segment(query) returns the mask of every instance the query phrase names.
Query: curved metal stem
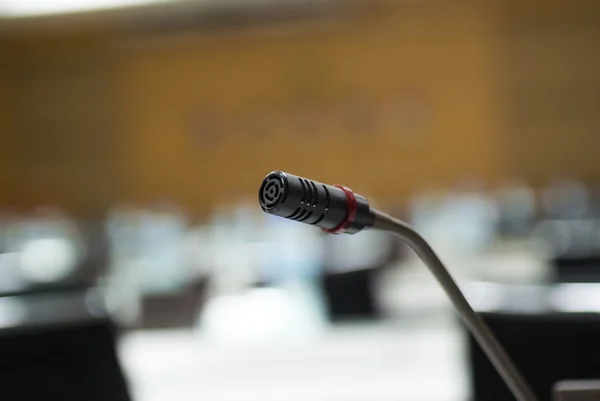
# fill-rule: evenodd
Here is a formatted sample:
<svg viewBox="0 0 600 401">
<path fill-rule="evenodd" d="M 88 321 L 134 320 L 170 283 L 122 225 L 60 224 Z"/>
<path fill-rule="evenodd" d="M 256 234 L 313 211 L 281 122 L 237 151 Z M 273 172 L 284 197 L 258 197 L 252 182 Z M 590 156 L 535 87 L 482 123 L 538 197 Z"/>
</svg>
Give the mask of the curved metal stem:
<svg viewBox="0 0 600 401">
<path fill-rule="evenodd" d="M 374 221 L 372 228 L 391 232 L 405 241 L 429 269 L 447 294 L 464 323 L 485 353 L 513 394 L 518 401 L 538 401 L 536 396 L 488 327 L 472 308 L 448 271 L 428 243 L 415 231 L 407 224 L 384 213 L 374 210 Z"/>
</svg>

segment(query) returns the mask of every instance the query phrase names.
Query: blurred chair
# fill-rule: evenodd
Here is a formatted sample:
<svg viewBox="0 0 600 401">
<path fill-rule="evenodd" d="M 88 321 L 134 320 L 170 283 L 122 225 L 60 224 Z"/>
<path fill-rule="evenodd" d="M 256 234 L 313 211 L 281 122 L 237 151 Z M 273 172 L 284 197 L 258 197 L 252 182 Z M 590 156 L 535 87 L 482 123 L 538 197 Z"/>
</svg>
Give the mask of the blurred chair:
<svg viewBox="0 0 600 401">
<path fill-rule="evenodd" d="M 199 279 L 191 283 L 180 291 L 168 294 L 151 294 L 143 297 L 141 303 L 141 316 L 139 326 L 145 329 L 176 328 L 177 327 L 192 327 L 196 324 L 198 312 L 202 307 L 207 295 L 208 279 Z"/>
<path fill-rule="evenodd" d="M 600 282 L 600 221 L 588 219 L 557 220 L 542 220 L 536 227 L 535 236 L 541 239 L 549 246 L 551 255 L 550 262 L 553 268 L 556 281 L 561 282 Z"/>
<path fill-rule="evenodd" d="M 573 179 L 562 179 L 553 183 L 543 190 L 541 198 L 542 202 L 542 209 L 546 217 L 552 219 L 569 220 L 590 218 L 593 211 L 589 190 L 583 182 Z"/>
<path fill-rule="evenodd" d="M 333 321 L 375 319 L 380 318 L 382 313 L 378 300 L 377 288 L 375 278 L 378 273 L 398 260 L 400 244 L 396 238 L 385 233 L 377 231 L 366 231 L 360 235 L 352 236 L 325 236 L 325 259 L 324 270 L 321 280 L 322 290 L 324 294 L 329 317 Z"/>
<path fill-rule="evenodd" d="M 0 297 L 3 323 L 0 332 L 0 399 L 8 401 L 29 401 L 34 400 L 57 401 L 130 401 L 129 393 L 116 353 L 117 330 L 95 305 L 93 292 L 85 289 L 56 293 L 45 293 Z"/>
<path fill-rule="evenodd" d="M 496 198 L 499 212 L 498 219 L 498 230 L 500 235 L 504 237 L 521 237 L 529 235 L 536 218 L 536 198 L 533 189 L 524 184 L 514 183 L 503 187 L 496 192 Z"/>
<path fill-rule="evenodd" d="M 558 282 L 572 282 L 579 283 L 600 282 L 600 250 L 599 252 L 582 255 L 574 254 L 559 255 L 552 260 L 556 273 L 556 278 Z"/>
<path fill-rule="evenodd" d="M 106 223 L 111 245 L 108 285 L 110 292 L 109 299 L 113 304 L 119 322 L 128 326 L 149 328 L 153 327 L 192 326 L 199 301 L 204 298 L 204 282 L 198 280 L 192 268 L 192 263 L 186 249 L 188 239 L 186 215 L 178 209 L 169 206 L 148 210 L 126 207 L 117 208 L 110 213 Z"/>
<path fill-rule="evenodd" d="M 597 356 L 600 352 L 600 296 L 600 287 L 596 285 L 584 285 L 562 284 L 554 286 L 500 286 L 487 284 L 486 296 L 479 301 L 474 302 L 474 307 L 480 311 L 484 319 L 530 384 L 540 400 L 550 400 L 554 384 L 562 380 L 600 378 L 600 360 Z M 474 401 L 505 401 L 514 400 L 508 389 L 473 338 L 469 337 L 470 374 L 472 381 Z"/>
</svg>

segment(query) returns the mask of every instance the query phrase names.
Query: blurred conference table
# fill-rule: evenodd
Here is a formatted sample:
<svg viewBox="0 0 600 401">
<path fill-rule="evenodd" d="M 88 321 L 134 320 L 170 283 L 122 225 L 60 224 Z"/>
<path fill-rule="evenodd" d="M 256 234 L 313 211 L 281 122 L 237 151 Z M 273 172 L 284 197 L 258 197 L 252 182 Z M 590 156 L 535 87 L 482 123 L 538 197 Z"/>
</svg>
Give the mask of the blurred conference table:
<svg viewBox="0 0 600 401">
<path fill-rule="evenodd" d="M 129 378 L 134 399 L 138 401 L 155 401 L 168 399 L 174 401 L 208 400 L 221 401 L 271 401 L 342 400 L 361 401 L 374 400 L 441 401 L 466 400 L 468 391 L 465 336 L 451 313 L 423 318 L 413 318 L 395 323 L 346 324 L 335 326 L 302 341 L 273 341 L 245 345 L 215 344 L 204 340 L 201 334 L 185 330 L 172 330 L 130 333 L 122 339 L 120 350 L 124 368 Z"/>
<path fill-rule="evenodd" d="M 295 336 L 293 340 L 272 339 L 262 342 L 238 344 L 234 342 L 214 343 L 199 331 L 183 330 L 137 331 L 125 334 L 120 345 L 120 355 L 136 401 L 188 401 L 200 399 L 222 401 L 343 401 L 393 400 L 398 401 L 463 401 L 469 398 L 468 339 L 444 293 L 419 260 L 405 261 L 401 269 L 391 269 L 378 277 L 379 296 L 381 303 L 394 306 L 386 309 L 387 321 L 325 325 L 322 331 L 305 336 Z M 463 283 L 475 272 L 496 279 L 503 275 L 517 281 L 537 280 L 543 269 L 527 247 L 510 245 L 510 253 L 505 246 L 482 257 L 442 255 L 456 278 Z"/>
</svg>

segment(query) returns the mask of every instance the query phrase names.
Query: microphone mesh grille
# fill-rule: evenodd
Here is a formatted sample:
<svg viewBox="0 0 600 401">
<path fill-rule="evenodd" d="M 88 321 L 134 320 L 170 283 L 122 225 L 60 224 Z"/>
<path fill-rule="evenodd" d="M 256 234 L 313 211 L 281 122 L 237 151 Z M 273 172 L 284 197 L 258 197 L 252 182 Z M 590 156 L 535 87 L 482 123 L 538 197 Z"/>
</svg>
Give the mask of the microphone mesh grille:
<svg viewBox="0 0 600 401">
<path fill-rule="evenodd" d="M 280 175 L 273 174 L 266 178 L 261 186 L 260 193 L 260 202 L 262 207 L 266 209 L 272 209 L 276 207 L 282 200 L 284 196 L 285 186 L 283 178 Z"/>
</svg>

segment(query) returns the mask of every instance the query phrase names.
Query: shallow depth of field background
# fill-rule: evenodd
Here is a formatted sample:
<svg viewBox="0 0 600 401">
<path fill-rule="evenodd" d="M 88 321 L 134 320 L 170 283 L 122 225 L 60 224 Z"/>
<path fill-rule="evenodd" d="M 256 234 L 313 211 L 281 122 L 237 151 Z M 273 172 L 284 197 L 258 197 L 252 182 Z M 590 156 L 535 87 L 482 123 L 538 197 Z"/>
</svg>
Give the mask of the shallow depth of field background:
<svg viewBox="0 0 600 401">
<path fill-rule="evenodd" d="M 260 181 L 271 170 L 282 170 L 327 183 L 342 184 L 369 198 L 372 204 L 410 222 L 430 240 L 463 287 L 470 288 L 473 302 L 492 302 L 480 283 L 539 284 L 556 278 L 556 260 L 565 255 L 596 255 L 600 250 L 600 112 L 600 3 L 581 0 L 472 1 L 404 0 L 167 1 L 119 6 L 114 2 L 78 2 L 0 1 L 0 294 L 0 328 L 19 326 L 27 319 L 19 297 L 41 290 L 59 294 L 74 288 L 92 288 L 120 330 L 119 355 L 135 400 L 465 400 L 470 393 L 465 334 L 445 297 L 428 272 L 403 245 L 385 235 L 327 236 L 316 229 L 262 215 L 256 199 Z M 60 320 L 69 306 L 47 312 Z"/>
</svg>

